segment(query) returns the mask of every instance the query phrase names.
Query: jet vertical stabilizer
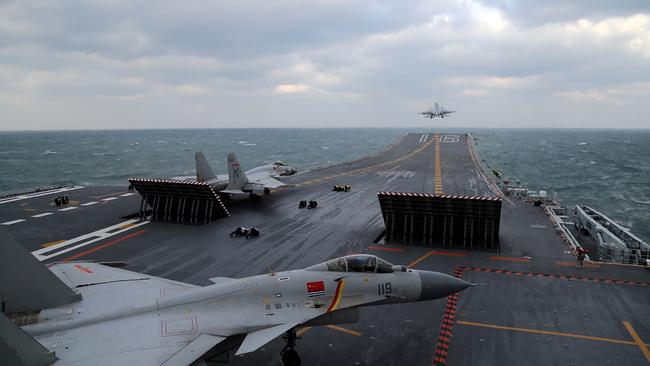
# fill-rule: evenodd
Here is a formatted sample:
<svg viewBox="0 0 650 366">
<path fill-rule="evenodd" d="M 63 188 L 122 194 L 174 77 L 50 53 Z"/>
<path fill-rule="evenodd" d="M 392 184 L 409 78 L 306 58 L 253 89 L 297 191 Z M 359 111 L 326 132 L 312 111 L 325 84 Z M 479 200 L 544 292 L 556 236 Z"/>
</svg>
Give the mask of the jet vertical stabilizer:
<svg viewBox="0 0 650 366">
<path fill-rule="evenodd" d="M 37 366 L 43 366 L 50 365 L 58 360 L 54 353 L 49 351 L 24 331 L 16 325 L 3 314 L 0 313 L 0 364 L 8 366 L 18 365 Z"/>
<path fill-rule="evenodd" d="M 195 153 L 196 176 L 198 182 L 204 182 L 209 181 L 217 177 L 202 151 L 200 151 Z"/>
<path fill-rule="evenodd" d="M 234 153 L 229 153 L 227 157 L 229 183 L 225 190 L 221 192 L 228 193 L 242 194 L 244 193 L 243 189 L 248 182 L 249 182 L 247 177 L 240 165 L 237 158 Z"/>
<path fill-rule="evenodd" d="M 81 300 L 81 295 L 70 288 L 13 238 L 6 230 L 1 230 L 0 235 L 0 306 L 3 313 L 10 313 L 40 310 L 67 304 Z"/>
</svg>

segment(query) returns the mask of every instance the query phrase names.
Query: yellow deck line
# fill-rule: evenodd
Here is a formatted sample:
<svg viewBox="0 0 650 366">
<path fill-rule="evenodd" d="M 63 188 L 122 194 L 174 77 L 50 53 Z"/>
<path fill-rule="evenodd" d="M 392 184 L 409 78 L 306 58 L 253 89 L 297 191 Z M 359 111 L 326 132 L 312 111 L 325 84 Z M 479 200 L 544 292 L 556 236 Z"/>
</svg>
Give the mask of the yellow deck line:
<svg viewBox="0 0 650 366">
<path fill-rule="evenodd" d="M 331 329 L 335 330 L 348 334 L 355 336 L 360 336 L 363 334 L 362 333 L 349 329 L 340 326 L 334 325 L 326 325 L 326 327 Z"/>
<path fill-rule="evenodd" d="M 119 195 L 122 194 L 129 193 L 129 191 L 124 191 L 122 192 L 118 192 L 104 195 L 98 196 L 89 196 L 90 198 L 97 199 L 103 198 L 111 196 Z"/>
<path fill-rule="evenodd" d="M 437 139 L 430 139 L 420 147 L 403 156 L 393 160 L 354 170 L 337 174 L 330 176 L 326 177 L 318 178 L 312 180 L 299 183 L 293 185 L 293 187 L 298 187 L 306 185 L 312 184 L 319 181 L 325 181 L 330 179 L 344 176 L 348 176 L 358 174 L 367 173 L 375 169 L 400 162 L 404 160 L 412 157 L 418 154 L 423 151 Z"/>
<path fill-rule="evenodd" d="M 436 251 L 430 251 L 416 259 L 406 266 L 409 268 L 412 268 L 433 254 Z"/>
<path fill-rule="evenodd" d="M 650 363 L 650 352 L 647 347 L 647 346 L 642 340 L 632 326 L 628 321 L 623 321 L 623 324 L 634 340 L 634 344 L 638 346 L 644 355 L 647 361 Z"/>
<path fill-rule="evenodd" d="M 350 329 L 335 325 L 325 325 L 325 327 L 351 335 L 356 336 L 360 336 L 363 334 L 362 333 Z M 303 327 L 296 331 L 296 335 L 300 337 L 313 328 L 311 327 Z"/>
<path fill-rule="evenodd" d="M 296 335 L 300 337 L 301 336 L 310 330 L 313 327 L 303 327 L 296 331 Z"/>
<path fill-rule="evenodd" d="M 559 336 L 574 338 L 618 344 L 635 345 L 641 347 L 646 345 L 641 341 L 641 345 L 635 342 L 611 338 L 590 336 L 586 335 L 571 333 L 567 333 L 555 331 L 541 330 L 525 328 L 512 327 L 483 323 L 464 321 L 459 320 L 457 323 L 462 325 L 486 328 L 519 332 L 535 334 L 539 334 Z"/>
<path fill-rule="evenodd" d="M 433 139 L 435 142 L 435 148 L 434 171 L 434 180 L 435 184 L 434 189 L 434 193 L 438 195 L 443 195 L 442 182 L 441 166 L 440 149 L 440 133 L 435 133 Z"/>
<path fill-rule="evenodd" d="M 56 241 L 49 242 L 39 245 L 43 248 L 49 247 L 63 242 L 66 240 L 58 240 Z"/>
</svg>

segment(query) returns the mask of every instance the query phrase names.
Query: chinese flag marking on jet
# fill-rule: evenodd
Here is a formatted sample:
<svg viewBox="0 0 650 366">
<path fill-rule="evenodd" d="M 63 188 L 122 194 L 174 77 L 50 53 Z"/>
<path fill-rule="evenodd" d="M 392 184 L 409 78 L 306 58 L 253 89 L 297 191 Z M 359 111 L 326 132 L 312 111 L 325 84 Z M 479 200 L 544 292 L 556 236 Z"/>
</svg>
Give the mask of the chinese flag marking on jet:
<svg viewBox="0 0 650 366">
<path fill-rule="evenodd" d="M 308 297 L 310 297 L 321 296 L 325 294 L 325 289 L 324 282 L 322 281 L 315 281 L 313 282 L 307 282 L 306 284 L 308 293 Z"/>
</svg>

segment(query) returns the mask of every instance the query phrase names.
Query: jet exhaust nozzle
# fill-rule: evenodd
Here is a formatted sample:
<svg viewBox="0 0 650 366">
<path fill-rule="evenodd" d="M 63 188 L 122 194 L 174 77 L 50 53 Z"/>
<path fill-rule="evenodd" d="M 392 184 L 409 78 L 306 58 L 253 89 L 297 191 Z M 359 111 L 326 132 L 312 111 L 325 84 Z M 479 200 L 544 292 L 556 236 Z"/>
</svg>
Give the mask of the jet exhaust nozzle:
<svg viewBox="0 0 650 366">
<path fill-rule="evenodd" d="M 430 271 L 418 271 L 421 278 L 422 285 L 420 301 L 437 299 L 446 297 L 455 293 L 462 291 L 468 287 L 470 287 L 472 284 L 461 279 L 443 273 Z"/>
</svg>

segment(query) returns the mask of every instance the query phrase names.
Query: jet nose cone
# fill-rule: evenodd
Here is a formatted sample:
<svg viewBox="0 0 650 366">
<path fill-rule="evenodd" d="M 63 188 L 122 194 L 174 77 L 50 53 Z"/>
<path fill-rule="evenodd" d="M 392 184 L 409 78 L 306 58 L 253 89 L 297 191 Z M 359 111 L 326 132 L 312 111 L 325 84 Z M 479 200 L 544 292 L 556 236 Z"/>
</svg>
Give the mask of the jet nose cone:
<svg viewBox="0 0 650 366">
<path fill-rule="evenodd" d="M 464 280 L 442 273 L 429 271 L 418 271 L 421 278 L 422 286 L 420 301 L 436 299 L 445 297 L 461 291 L 472 285 Z"/>
</svg>

